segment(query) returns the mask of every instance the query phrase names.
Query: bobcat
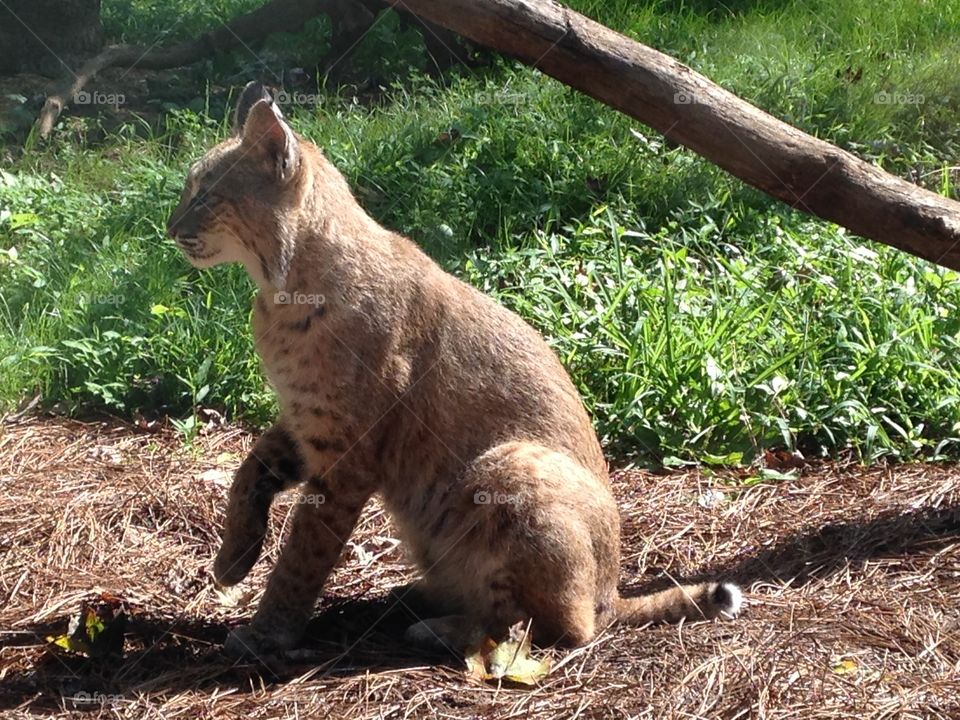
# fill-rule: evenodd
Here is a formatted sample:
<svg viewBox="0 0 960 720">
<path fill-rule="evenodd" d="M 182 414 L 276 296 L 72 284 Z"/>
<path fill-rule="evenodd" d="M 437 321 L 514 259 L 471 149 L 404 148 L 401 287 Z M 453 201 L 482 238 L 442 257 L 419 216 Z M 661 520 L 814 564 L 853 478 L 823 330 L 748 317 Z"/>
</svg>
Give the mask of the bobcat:
<svg viewBox="0 0 960 720">
<path fill-rule="evenodd" d="M 238 470 L 230 492 L 222 544 L 214 564 L 215 580 L 227 586 L 243 580 L 260 553 L 272 500 L 279 492 L 299 486 L 306 501 L 297 506 L 290 534 L 251 624 L 232 631 L 225 648 L 232 655 L 253 655 L 290 648 L 299 641 L 326 580 L 367 501 L 377 492 L 423 576 L 408 590 L 427 602 L 432 614 L 409 628 L 408 639 L 460 650 L 483 636 L 502 637 L 514 622 L 531 619 L 538 644 L 582 645 L 612 621 L 639 624 L 736 615 L 741 597 L 736 585 L 713 582 L 679 586 L 640 598 L 618 596 L 619 522 L 602 451 L 577 391 L 546 342 L 519 317 L 441 269 L 409 240 L 380 226 L 356 202 L 345 180 L 316 146 L 292 131 L 262 85 L 250 82 L 237 103 L 233 136 L 213 148 L 190 169 L 181 198 L 168 223 L 168 233 L 196 268 L 239 260 L 259 287 L 253 320 L 257 349 L 280 403 L 280 418 L 258 441 Z"/>
</svg>

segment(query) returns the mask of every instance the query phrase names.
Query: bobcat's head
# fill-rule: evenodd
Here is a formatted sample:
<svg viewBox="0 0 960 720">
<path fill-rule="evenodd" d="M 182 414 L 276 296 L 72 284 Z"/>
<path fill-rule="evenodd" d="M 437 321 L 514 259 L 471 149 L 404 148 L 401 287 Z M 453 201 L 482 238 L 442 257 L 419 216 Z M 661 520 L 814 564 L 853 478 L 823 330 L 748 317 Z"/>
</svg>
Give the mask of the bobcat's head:
<svg viewBox="0 0 960 720">
<path fill-rule="evenodd" d="M 210 150 L 190 168 L 179 203 L 168 221 L 167 231 L 195 267 L 207 267 L 230 261 L 241 261 L 255 280 L 277 287 L 282 285 L 292 257 L 306 187 L 313 183 L 305 167 L 316 148 L 291 131 L 264 85 L 252 81 L 243 91 L 236 110 L 232 136 Z"/>
</svg>

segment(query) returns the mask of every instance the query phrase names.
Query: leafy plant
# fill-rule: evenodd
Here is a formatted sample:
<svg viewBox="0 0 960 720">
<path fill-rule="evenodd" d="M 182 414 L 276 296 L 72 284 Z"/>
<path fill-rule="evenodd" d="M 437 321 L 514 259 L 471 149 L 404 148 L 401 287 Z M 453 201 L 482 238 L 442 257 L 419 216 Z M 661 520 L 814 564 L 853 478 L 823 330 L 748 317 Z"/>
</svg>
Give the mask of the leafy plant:
<svg viewBox="0 0 960 720">
<path fill-rule="evenodd" d="M 288 108 L 294 126 L 319 144 L 350 181 L 361 203 L 383 223 L 411 236 L 441 263 L 522 314 L 547 337 L 579 385 L 610 453 L 660 461 L 745 462 L 770 445 L 821 455 L 852 447 L 867 461 L 883 456 L 936 458 L 960 456 L 960 286 L 957 274 L 886 248 L 867 246 L 835 227 L 795 213 L 659 136 L 536 72 L 501 58 L 484 70 L 462 70 L 438 80 L 420 73 L 427 65 L 418 31 L 387 17 L 358 47 L 357 66 L 376 74 L 379 57 L 392 58 L 366 96 L 324 91 L 322 103 Z M 198 404 L 255 422 L 268 422 L 276 409 L 255 357 L 248 321 L 253 288 L 241 268 L 191 269 L 162 231 L 190 163 L 226 133 L 228 91 L 262 69 L 259 58 L 237 52 L 186 72 L 202 89 L 186 110 L 172 107 L 155 126 L 131 122 L 94 143 L 84 132 L 59 134 L 0 173 L 0 403 L 9 408 L 37 395 L 76 414 L 97 409 L 170 414 L 188 439 L 196 432 Z M 576 8 L 676 56 L 774 114 L 946 195 L 957 196 L 960 93 L 956 75 L 960 2 L 741 3 L 733 5 L 577 0 Z M 253 0 L 226 0 L 208 7 L 143 0 L 132 5 L 104 2 L 105 25 L 111 37 L 139 42 L 188 37 L 260 3 Z M 311 44 L 321 48 L 330 29 L 320 20 L 297 37 L 272 38 L 263 52 L 280 71 Z M 909 91 L 912 102 L 879 102 Z"/>
</svg>

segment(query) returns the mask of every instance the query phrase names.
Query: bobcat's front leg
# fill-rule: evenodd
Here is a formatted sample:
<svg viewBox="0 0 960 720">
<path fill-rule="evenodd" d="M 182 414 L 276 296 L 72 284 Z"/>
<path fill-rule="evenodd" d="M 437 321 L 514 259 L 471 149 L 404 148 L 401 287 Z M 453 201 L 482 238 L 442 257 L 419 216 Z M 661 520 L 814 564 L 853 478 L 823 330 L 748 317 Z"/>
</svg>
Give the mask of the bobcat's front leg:
<svg viewBox="0 0 960 720">
<path fill-rule="evenodd" d="M 372 493 L 352 480 L 343 483 L 344 476 L 336 472 L 339 482 L 315 477 L 302 488 L 290 533 L 276 566 L 269 578 L 266 590 L 251 624 L 234 630 L 227 639 L 225 650 L 229 655 L 258 657 L 273 651 L 291 648 L 298 642 L 313 612 L 317 598 L 345 543 L 353 531 L 363 506 Z"/>
<path fill-rule="evenodd" d="M 266 531 L 270 506 L 276 494 L 303 482 L 303 458 L 293 437 L 281 425 L 275 425 L 261 436 L 237 471 L 230 492 L 222 543 L 214 564 L 214 575 L 217 582 L 228 587 L 242 580 L 259 557 Z"/>
</svg>

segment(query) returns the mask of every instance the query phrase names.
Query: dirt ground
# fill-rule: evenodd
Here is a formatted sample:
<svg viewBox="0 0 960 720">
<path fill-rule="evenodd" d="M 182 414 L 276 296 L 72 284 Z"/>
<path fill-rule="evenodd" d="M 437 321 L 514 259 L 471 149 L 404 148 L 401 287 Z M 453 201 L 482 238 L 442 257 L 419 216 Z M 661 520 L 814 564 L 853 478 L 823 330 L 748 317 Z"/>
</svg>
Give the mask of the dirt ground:
<svg viewBox="0 0 960 720">
<path fill-rule="evenodd" d="M 47 418 L 0 425 L 0 717 L 331 718 L 960 718 L 960 468 L 913 465 L 867 468 L 826 464 L 803 467 L 794 480 L 749 484 L 750 471 L 616 472 L 612 476 L 623 519 L 622 589 L 628 594 L 709 573 L 737 580 L 745 588 L 746 606 L 739 620 L 606 630 L 590 646 L 571 652 L 543 651 L 554 656 L 554 671 L 534 689 L 481 683 L 467 678 L 458 658 L 425 656 L 404 645 L 401 632 L 412 619 L 388 600 L 387 589 L 412 577 L 382 509 L 371 506 L 326 591 L 304 647 L 262 667 L 229 661 L 219 650 L 228 630 L 249 616 L 274 561 L 291 502 L 277 502 L 272 540 L 238 598 L 217 595 L 209 578 L 230 476 L 251 444 L 251 436 L 238 427 L 213 427 L 188 448 L 168 429 Z M 120 602 L 128 615 L 123 657 L 89 658 L 54 650 L 46 638 L 64 633 L 84 600 Z"/>
</svg>

